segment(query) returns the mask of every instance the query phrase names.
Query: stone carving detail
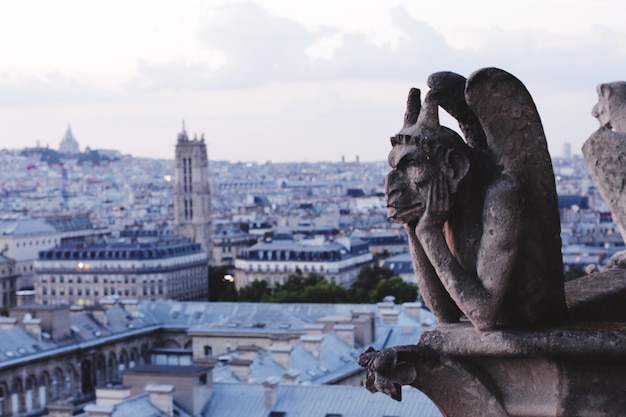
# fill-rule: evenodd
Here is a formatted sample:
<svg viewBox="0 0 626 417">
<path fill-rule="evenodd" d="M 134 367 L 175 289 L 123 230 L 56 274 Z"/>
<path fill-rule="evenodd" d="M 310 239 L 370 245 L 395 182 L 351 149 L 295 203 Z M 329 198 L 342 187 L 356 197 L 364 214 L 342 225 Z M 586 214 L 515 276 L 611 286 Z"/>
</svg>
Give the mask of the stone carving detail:
<svg viewBox="0 0 626 417">
<path fill-rule="evenodd" d="M 420 344 L 388 348 L 377 351 L 371 347 L 359 356 L 358 363 L 366 369 L 365 387 L 372 393 L 381 392 L 401 402 L 401 386 L 410 385 L 418 389 L 430 398 L 445 416 L 480 415 L 494 417 L 509 416 L 502 402 L 500 394 L 492 379 L 485 373 L 460 359 L 441 354 Z"/>
<path fill-rule="evenodd" d="M 391 139 L 392 147 L 388 160 L 392 169 L 387 178 L 386 192 L 389 218 L 406 225 L 418 285 L 427 305 L 441 323 L 457 322 L 463 314 L 480 330 L 564 322 L 568 316 L 564 297 L 559 215 L 553 171 L 541 122 L 532 98 L 522 83 L 509 73 L 495 68 L 485 68 L 475 72 L 468 79 L 450 72 L 433 73 L 427 81 L 430 88 L 421 104 L 419 89 L 410 90 L 403 128 Z M 465 140 L 452 130 L 439 124 L 439 106 L 457 119 Z"/>
<path fill-rule="evenodd" d="M 592 110 L 592 115 L 597 118 L 601 127 L 589 137 L 582 147 L 582 151 L 590 174 L 601 195 L 611 210 L 614 222 L 620 231 L 622 238 L 626 239 L 626 183 L 624 179 L 626 172 L 626 81 L 601 84 L 597 87 L 598 97 L 598 102 Z M 626 250 L 615 254 L 607 264 L 608 268 L 626 268 Z"/>
</svg>

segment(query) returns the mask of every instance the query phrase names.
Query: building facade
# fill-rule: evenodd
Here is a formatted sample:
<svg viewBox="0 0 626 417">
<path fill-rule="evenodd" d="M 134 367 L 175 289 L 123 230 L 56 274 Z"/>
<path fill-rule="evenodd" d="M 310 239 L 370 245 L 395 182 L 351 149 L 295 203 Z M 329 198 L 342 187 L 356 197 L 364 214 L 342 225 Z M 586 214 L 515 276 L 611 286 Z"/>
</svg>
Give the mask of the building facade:
<svg viewBox="0 0 626 417">
<path fill-rule="evenodd" d="M 215 228 L 212 239 L 212 260 L 214 265 L 234 266 L 234 261 L 240 251 L 248 246 L 249 243 L 253 236 L 230 224 Z"/>
<path fill-rule="evenodd" d="M 126 243 L 68 244 L 39 252 L 39 257 L 35 262 L 35 299 L 37 303 L 54 305 L 61 304 L 93 305 L 105 297 L 120 297 L 147 300 L 169 299 L 176 300 L 206 300 L 208 296 L 207 257 L 200 245 L 181 238 L 172 238 L 150 243 Z"/>
<path fill-rule="evenodd" d="M 62 233 L 49 224 L 43 219 L 36 219 L 25 216 L 19 216 L 0 219 L 0 249 L 5 256 L 15 260 L 15 272 L 18 274 L 16 286 L 16 290 L 33 288 L 34 280 L 33 263 L 37 259 L 39 251 L 53 248 L 61 243 Z"/>
<path fill-rule="evenodd" d="M 371 262 L 373 258 L 367 243 L 359 239 L 339 238 L 332 242 L 326 242 L 319 239 L 298 242 L 286 241 L 261 242 L 242 250 L 235 261 L 235 284 L 237 289 L 250 285 L 253 281 L 264 280 L 272 287 L 284 284 L 289 276 L 299 271 L 305 274 L 312 273 L 318 273 L 324 275 L 329 281 L 348 288 L 355 281 L 362 266 Z"/>
<path fill-rule="evenodd" d="M 17 282 L 16 261 L 1 254 L 0 255 L 0 307 L 8 307 L 16 305 L 16 289 Z"/>
<path fill-rule="evenodd" d="M 186 237 L 192 241 L 200 244 L 207 254 L 209 261 L 212 257 L 211 242 L 210 199 L 210 192 L 207 151 L 203 136 L 199 139 L 195 138 L 190 140 L 183 126 L 183 130 L 178 136 L 175 154 L 174 212 L 174 233 L 178 236 Z"/>
</svg>

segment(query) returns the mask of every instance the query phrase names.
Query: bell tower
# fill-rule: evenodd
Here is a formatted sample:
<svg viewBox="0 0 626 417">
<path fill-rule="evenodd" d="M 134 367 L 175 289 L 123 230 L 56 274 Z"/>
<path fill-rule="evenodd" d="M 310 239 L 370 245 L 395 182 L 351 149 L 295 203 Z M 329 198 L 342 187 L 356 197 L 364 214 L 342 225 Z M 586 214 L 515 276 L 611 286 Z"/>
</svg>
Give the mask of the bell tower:
<svg viewBox="0 0 626 417">
<path fill-rule="evenodd" d="M 210 263 L 212 258 L 210 208 L 210 192 L 207 151 L 203 134 L 199 140 L 195 136 L 190 141 L 183 121 L 183 129 L 178 135 L 175 153 L 174 213 L 174 235 L 182 236 L 202 245 L 208 256 Z"/>
</svg>

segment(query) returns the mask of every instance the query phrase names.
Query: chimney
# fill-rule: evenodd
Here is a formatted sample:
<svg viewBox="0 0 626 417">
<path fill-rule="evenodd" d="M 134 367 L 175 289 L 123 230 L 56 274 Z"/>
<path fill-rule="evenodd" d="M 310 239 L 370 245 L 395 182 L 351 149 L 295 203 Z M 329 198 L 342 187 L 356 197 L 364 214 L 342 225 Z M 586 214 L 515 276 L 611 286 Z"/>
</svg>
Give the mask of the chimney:
<svg viewBox="0 0 626 417">
<path fill-rule="evenodd" d="M 118 301 L 118 297 L 116 296 L 112 296 L 108 297 L 105 297 L 100 299 L 98 303 L 101 306 L 106 309 L 107 309 L 116 305 L 117 305 Z"/>
<path fill-rule="evenodd" d="M 334 326 L 334 330 L 337 338 L 349 346 L 349 347 L 354 348 L 355 346 L 355 330 L 356 326 L 353 324 L 338 324 Z"/>
<path fill-rule="evenodd" d="M 271 410 L 275 405 L 277 401 L 278 397 L 278 389 L 280 378 L 276 377 L 268 377 L 263 383 L 265 390 L 265 405 L 268 410 Z"/>
<path fill-rule="evenodd" d="M 253 345 L 243 345 L 238 347 L 239 354 L 239 358 L 241 359 L 248 360 L 252 360 L 257 357 L 259 348 L 257 346 Z"/>
<path fill-rule="evenodd" d="M 381 315 L 384 311 L 387 311 L 393 309 L 395 305 L 393 302 L 387 301 L 377 302 L 378 311 Z"/>
<path fill-rule="evenodd" d="M 120 301 L 123 307 L 126 312 L 132 315 L 133 315 L 137 314 L 139 301 L 136 299 L 125 299 Z"/>
<path fill-rule="evenodd" d="M 35 302 L 35 291 L 33 290 L 18 290 L 20 291 L 16 291 L 16 304 L 18 307 L 30 304 L 34 304 Z"/>
<path fill-rule="evenodd" d="M 96 321 L 104 326 L 108 326 L 108 321 L 106 311 L 106 309 L 98 308 L 96 306 L 96 308 L 92 310 L 92 313 L 93 317 Z"/>
<path fill-rule="evenodd" d="M 42 331 L 41 324 L 42 320 L 37 318 L 32 318 L 31 314 L 26 314 L 23 319 L 22 323 L 25 327 L 26 331 L 35 337 L 40 342 L 42 338 Z"/>
<path fill-rule="evenodd" d="M 291 336 L 287 334 L 276 334 L 270 336 L 271 346 L 276 346 L 280 345 L 282 346 L 286 346 L 290 345 Z"/>
<path fill-rule="evenodd" d="M 248 382 L 250 374 L 250 364 L 253 362 L 250 360 L 235 358 L 230 361 L 229 363 L 231 371 L 236 378 L 243 382 Z"/>
<path fill-rule="evenodd" d="M 96 406 L 106 407 L 110 406 L 113 407 L 118 404 L 122 402 L 131 396 L 131 392 L 130 388 L 120 385 L 110 385 L 112 386 L 100 387 L 96 388 Z"/>
<path fill-rule="evenodd" d="M 320 359 L 321 353 L 321 343 L 323 339 L 323 335 L 305 335 L 301 336 L 301 340 L 304 344 L 304 349 L 308 352 L 312 354 L 315 358 Z"/>
<path fill-rule="evenodd" d="M 75 408 L 74 405 L 67 401 L 54 402 L 56 403 L 47 404 L 48 413 L 49 417 L 72 417 Z"/>
<path fill-rule="evenodd" d="M 5 330 L 9 329 L 14 328 L 17 322 L 17 319 L 8 317 L 0 316 L 0 330 Z"/>
<path fill-rule="evenodd" d="M 362 346 L 367 346 L 373 343 L 376 332 L 375 326 L 376 320 L 376 313 L 369 311 L 352 311 L 351 318 L 351 323 L 356 325 L 355 336 L 355 342 Z"/>
<path fill-rule="evenodd" d="M 297 384 L 298 380 L 299 377 L 301 373 L 299 370 L 295 369 L 290 369 L 283 374 L 283 378 L 286 382 L 288 384 Z"/>
<path fill-rule="evenodd" d="M 170 417 L 174 416 L 174 408 L 173 393 L 175 389 L 172 385 L 162 384 L 150 384 L 146 386 L 146 390 L 149 394 L 150 402 L 157 408 L 166 414 Z"/>
<path fill-rule="evenodd" d="M 281 366 L 286 369 L 290 369 L 291 365 L 291 356 L 292 346 L 287 346 L 280 345 L 274 346 L 269 347 L 272 357 L 273 361 Z"/>
<path fill-rule="evenodd" d="M 84 407 L 84 411 L 87 413 L 88 417 L 111 417 L 115 409 L 113 406 L 99 406 L 95 404 L 90 404 Z"/>
<path fill-rule="evenodd" d="M 80 305 L 71 305 L 69 309 L 70 315 L 71 316 L 76 316 L 81 314 L 85 311 L 84 306 Z"/>
<path fill-rule="evenodd" d="M 408 316 L 415 320 L 416 322 L 420 323 L 420 315 L 422 307 L 422 303 L 420 302 L 405 302 L 407 303 L 403 303 L 403 305 L 404 309 Z"/>
<path fill-rule="evenodd" d="M 398 324 L 398 322 L 399 310 L 395 309 L 390 309 L 392 310 L 385 310 L 381 311 L 381 313 L 383 320 L 386 324 L 394 326 Z"/>
<path fill-rule="evenodd" d="M 315 323 L 317 324 L 307 324 L 304 326 L 306 331 L 306 335 L 309 336 L 318 336 L 323 334 L 324 326 L 323 324 L 319 324 Z"/>
</svg>

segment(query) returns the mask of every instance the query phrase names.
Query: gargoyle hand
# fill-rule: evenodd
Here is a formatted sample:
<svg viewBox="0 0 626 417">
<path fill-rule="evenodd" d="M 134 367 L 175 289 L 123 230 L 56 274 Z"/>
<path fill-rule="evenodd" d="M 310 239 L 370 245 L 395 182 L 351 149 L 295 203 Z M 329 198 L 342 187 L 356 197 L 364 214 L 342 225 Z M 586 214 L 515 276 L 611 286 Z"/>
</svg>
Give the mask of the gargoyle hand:
<svg viewBox="0 0 626 417">
<path fill-rule="evenodd" d="M 416 232 L 436 230 L 440 231 L 443 225 L 449 217 L 451 210 L 451 196 L 448 187 L 447 179 L 442 172 L 433 178 L 429 191 L 424 214 L 417 224 Z"/>
<path fill-rule="evenodd" d="M 417 374 L 414 366 L 407 362 L 398 362 L 397 351 L 393 348 L 389 348 L 377 351 L 370 347 L 357 358 L 358 364 L 366 369 L 366 375 L 365 386 L 371 393 L 381 392 L 400 402 L 402 395 L 401 388 L 402 385 L 409 385 L 416 379 Z"/>
</svg>

